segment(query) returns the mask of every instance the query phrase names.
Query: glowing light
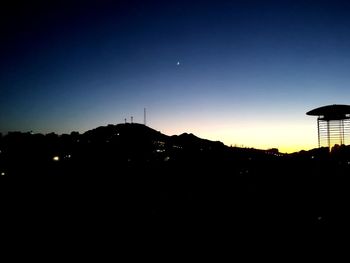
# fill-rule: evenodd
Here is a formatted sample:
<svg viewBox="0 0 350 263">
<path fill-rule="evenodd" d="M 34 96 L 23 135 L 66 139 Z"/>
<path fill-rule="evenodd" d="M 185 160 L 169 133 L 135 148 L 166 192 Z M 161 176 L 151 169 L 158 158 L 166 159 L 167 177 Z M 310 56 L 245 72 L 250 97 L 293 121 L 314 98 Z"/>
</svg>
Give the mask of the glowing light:
<svg viewBox="0 0 350 263">
<path fill-rule="evenodd" d="M 198 137 L 215 141 L 218 140 L 227 145 L 231 144 L 234 146 L 261 149 L 266 149 L 277 148 L 280 153 L 290 153 L 302 150 L 308 150 L 317 147 L 317 140 L 315 140 L 315 128 L 313 122 L 301 122 L 298 120 L 281 119 L 277 118 L 270 121 L 268 125 L 263 121 L 240 120 L 232 123 L 227 123 L 222 124 L 220 120 L 216 121 L 212 121 L 208 119 L 201 119 L 202 114 L 198 114 L 199 118 L 195 125 L 191 119 L 187 119 L 192 115 L 185 115 L 181 125 L 176 125 L 168 120 L 157 124 L 160 126 L 168 128 L 161 131 L 167 135 L 182 134 L 184 131 L 193 133 Z M 227 116 L 228 119 L 232 119 L 232 116 Z M 174 120 L 178 117 L 173 116 Z"/>
<path fill-rule="evenodd" d="M 60 159 L 60 157 L 59 156 L 55 156 L 51 159 L 53 159 L 53 161 L 59 161 Z"/>
<path fill-rule="evenodd" d="M 178 149 L 182 149 L 182 147 L 177 145 L 173 145 L 172 147 Z"/>
<path fill-rule="evenodd" d="M 1 176 L 5 176 L 6 175 L 5 172 L 1 172 Z"/>
</svg>

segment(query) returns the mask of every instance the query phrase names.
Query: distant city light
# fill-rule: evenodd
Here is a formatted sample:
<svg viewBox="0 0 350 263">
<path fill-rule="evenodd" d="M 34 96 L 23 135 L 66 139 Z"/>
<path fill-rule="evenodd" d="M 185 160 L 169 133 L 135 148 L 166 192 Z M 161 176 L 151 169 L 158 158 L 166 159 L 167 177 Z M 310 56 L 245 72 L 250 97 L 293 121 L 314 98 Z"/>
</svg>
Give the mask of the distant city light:
<svg viewBox="0 0 350 263">
<path fill-rule="evenodd" d="M 182 147 L 177 145 L 173 145 L 173 148 L 182 149 Z"/>
<path fill-rule="evenodd" d="M 170 157 L 168 156 L 164 158 L 165 163 L 166 162 L 170 160 Z"/>
<path fill-rule="evenodd" d="M 154 141 L 153 143 L 156 145 L 161 146 L 165 146 L 165 142 L 161 141 Z"/>
<path fill-rule="evenodd" d="M 53 159 L 53 161 L 59 161 L 60 159 L 60 157 L 58 156 L 54 156 Z"/>
<path fill-rule="evenodd" d="M 1 172 L 1 176 L 5 176 L 6 175 L 5 172 Z"/>
</svg>

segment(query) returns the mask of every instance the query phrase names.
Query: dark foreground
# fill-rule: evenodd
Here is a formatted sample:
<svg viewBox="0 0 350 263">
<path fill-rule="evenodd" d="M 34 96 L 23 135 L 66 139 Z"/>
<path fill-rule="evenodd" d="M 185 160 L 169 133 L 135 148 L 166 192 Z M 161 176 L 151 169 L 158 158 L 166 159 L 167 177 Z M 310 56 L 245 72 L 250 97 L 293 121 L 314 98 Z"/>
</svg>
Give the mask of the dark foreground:
<svg viewBox="0 0 350 263">
<path fill-rule="evenodd" d="M 75 240 L 86 242 L 100 240 L 121 240 L 125 244 L 132 242 L 149 243 L 153 238 L 163 243 L 178 240 L 182 244 L 235 241 L 244 244 L 274 242 L 279 243 L 294 238 L 299 242 L 323 244 L 330 241 L 329 236 L 340 239 L 348 234 L 349 220 L 349 199 L 350 154 L 349 147 L 337 147 L 330 154 L 326 148 L 286 155 L 279 154 L 276 150 L 264 151 L 226 147 L 219 143 L 198 140 L 189 135 L 162 141 L 153 139 L 149 147 L 138 143 L 127 147 L 119 141 L 112 145 L 99 143 L 87 144 L 59 144 L 45 148 L 46 144 L 25 148 L 23 142 L 17 147 L 2 138 L 2 168 L 4 172 L 0 179 L 2 222 L 5 232 L 19 231 L 30 237 L 39 233 L 44 239 L 63 238 L 68 242 Z M 54 161 L 55 153 L 49 151 L 57 151 L 60 158 Z M 11 153 L 11 149 L 16 149 L 16 154 Z M 122 151 L 115 151 L 117 145 Z M 30 148 L 32 152 L 22 152 Z"/>
</svg>

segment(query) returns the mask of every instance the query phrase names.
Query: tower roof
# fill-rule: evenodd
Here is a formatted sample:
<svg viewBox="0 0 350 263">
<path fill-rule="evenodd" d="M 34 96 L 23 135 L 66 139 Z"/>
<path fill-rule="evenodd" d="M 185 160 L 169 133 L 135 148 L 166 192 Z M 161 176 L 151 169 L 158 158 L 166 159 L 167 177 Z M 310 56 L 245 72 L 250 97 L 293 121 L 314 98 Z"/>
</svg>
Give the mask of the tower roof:
<svg viewBox="0 0 350 263">
<path fill-rule="evenodd" d="M 312 110 L 306 113 L 308 115 L 314 116 L 318 116 L 322 119 L 327 120 L 333 120 L 350 119 L 350 105 L 339 105 L 335 104 L 333 105 L 329 105 L 320 107 Z"/>
</svg>

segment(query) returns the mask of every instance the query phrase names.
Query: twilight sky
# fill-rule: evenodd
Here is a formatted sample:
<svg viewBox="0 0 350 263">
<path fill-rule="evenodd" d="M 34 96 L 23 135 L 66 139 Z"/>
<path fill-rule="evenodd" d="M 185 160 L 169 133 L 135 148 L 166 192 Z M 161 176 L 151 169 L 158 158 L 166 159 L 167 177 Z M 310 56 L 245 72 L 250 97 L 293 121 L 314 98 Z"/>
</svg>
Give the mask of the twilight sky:
<svg viewBox="0 0 350 263">
<path fill-rule="evenodd" d="M 147 107 L 147 125 L 168 135 L 190 132 L 202 138 L 221 141 L 227 144 L 265 149 L 275 147 L 284 153 L 317 147 L 316 119 L 305 115 L 306 111 L 328 104 L 350 104 L 350 1 L 331 0 L 327 1 L 283 1 L 234 1 L 180 1 L 170 0 L 158 1 L 134 0 L 116 1 L 64 1 L 10 1 L 9 5 L 0 4 L 0 132 L 21 131 L 68 133 L 74 130 L 82 132 L 103 125 L 120 123 L 134 115 L 134 122 L 143 122 L 143 108 Z"/>
</svg>

